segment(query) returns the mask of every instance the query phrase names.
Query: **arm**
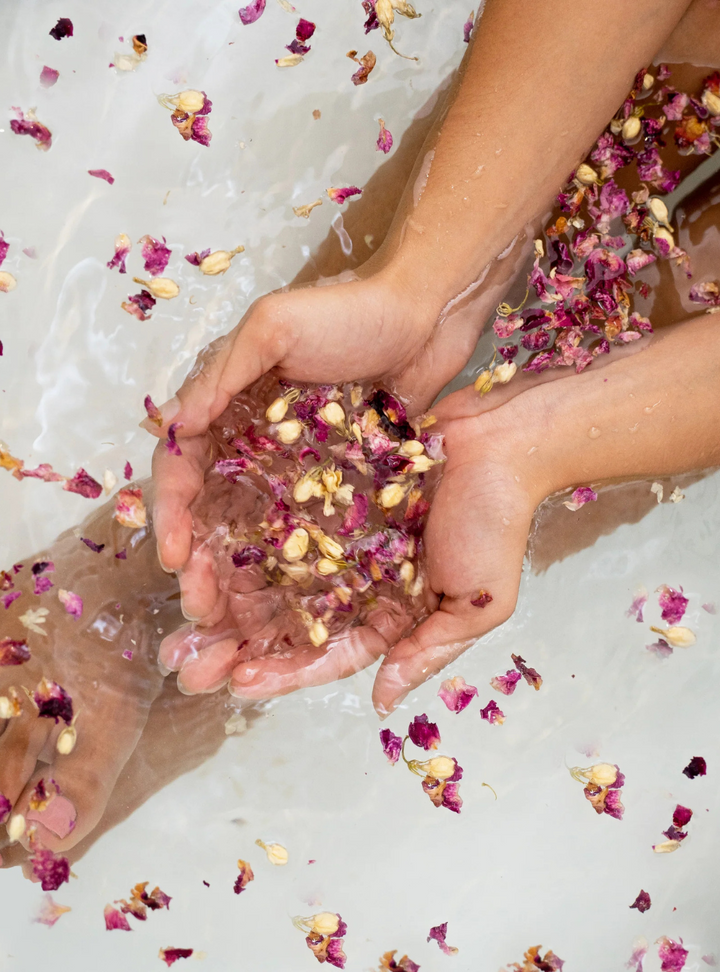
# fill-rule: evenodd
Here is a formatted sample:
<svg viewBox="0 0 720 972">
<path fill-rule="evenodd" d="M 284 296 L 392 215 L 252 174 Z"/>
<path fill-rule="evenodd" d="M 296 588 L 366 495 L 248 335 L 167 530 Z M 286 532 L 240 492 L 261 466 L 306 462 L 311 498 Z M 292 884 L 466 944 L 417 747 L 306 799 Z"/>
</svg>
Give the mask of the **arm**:
<svg viewBox="0 0 720 972">
<path fill-rule="evenodd" d="M 469 388 L 446 398 L 435 411 L 444 422 L 449 462 L 431 513 L 426 536 L 431 588 L 442 599 L 436 612 L 388 654 L 375 680 L 374 701 L 380 714 L 390 711 L 403 696 L 455 659 L 479 637 L 507 619 L 514 611 L 527 539 L 535 509 L 549 494 L 582 484 L 680 474 L 720 464 L 720 344 L 717 318 L 710 314 L 665 330 L 642 351 L 576 376 L 537 385 L 494 408 L 491 395 L 482 400 Z M 480 611 L 469 603 L 480 588 L 490 592 L 494 600 Z"/>
</svg>

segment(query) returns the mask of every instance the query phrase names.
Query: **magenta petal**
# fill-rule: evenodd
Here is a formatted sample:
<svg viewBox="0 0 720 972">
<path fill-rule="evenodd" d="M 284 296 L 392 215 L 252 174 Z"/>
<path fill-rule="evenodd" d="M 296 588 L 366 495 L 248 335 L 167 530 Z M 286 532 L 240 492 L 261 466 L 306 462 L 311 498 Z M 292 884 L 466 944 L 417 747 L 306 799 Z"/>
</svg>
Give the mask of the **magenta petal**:
<svg viewBox="0 0 720 972">
<path fill-rule="evenodd" d="M 384 728 L 379 731 L 380 738 L 383 751 L 390 763 L 398 763 L 402 749 L 402 738 L 391 731 L 390 729 Z"/>
<path fill-rule="evenodd" d="M 67 37 L 72 37 L 74 33 L 74 29 L 72 21 L 68 18 L 62 17 L 64 18 L 59 18 L 55 26 L 49 32 L 50 36 L 51 36 L 58 41 Z"/>
<path fill-rule="evenodd" d="M 131 927 L 125 915 L 111 905 L 107 904 L 104 910 L 104 917 L 106 930 L 119 930 L 132 931 Z"/>
<path fill-rule="evenodd" d="M 509 695 L 513 694 L 517 685 L 521 678 L 520 671 L 509 670 L 504 675 L 494 676 L 490 681 L 491 687 L 505 695 Z"/>
<path fill-rule="evenodd" d="M 413 744 L 425 750 L 436 749 L 441 741 L 439 730 L 436 724 L 429 722 L 426 713 L 419 716 L 416 716 L 410 724 L 408 730 L 408 734 Z"/>
<path fill-rule="evenodd" d="M 641 889 L 634 902 L 629 907 L 632 909 L 636 909 L 641 913 L 643 913 L 651 908 L 651 899 L 649 894 L 645 891 Z"/>
<path fill-rule="evenodd" d="M 15 640 L 8 637 L 0 639 L 0 667 L 21 665 L 30 660 L 31 654 L 26 641 L 22 640 Z"/>
<path fill-rule="evenodd" d="M 69 881 L 70 868 L 68 860 L 63 857 L 56 857 L 51 850 L 43 849 L 38 849 L 31 860 L 33 875 L 39 880 L 44 891 L 56 890 L 62 884 Z"/>
<path fill-rule="evenodd" d="M 239 9 L 238 14 L 243 25 L 248 25 L 257 21 L 264 12 L 266 5 L 266 0 L 253 0 L 250 4 L 245 7 Z"/>
<path fill-rule="evenodd" d="M 666 936 L 662 936 L 658 941 L 659 945 L 658 951 L 658 955 L 661 961 L 661 972 L 680 972 L 684 969 L 688 953 L 688 950 L 684 949 L 682 941 L 676 942 Z"/>
<path fill-rule="evenodd" d="M 686 767 L 682 771 L 689 779 L 693 779 L 699 776 L 705 776 L 707 772 L 707 764 L 705 758 L 700 756 L 694 756 L 690 761 Z"/>
<path fill-rule="evenodd" d="M 46 88 L 52 87 L 57 81 L 59 77 L 59 71 L 44 65 L 40 77 L 40 84 Z"/>
<path fill-rule="evenodd" d="M 107 182 L 111 185 L 114 184 L 115 178 L 105 169 L 95 169 L 91 170 L 88 170 L 88 174 L 94 177 L 105 180 Z"/>
<path fill-rule="evenodd" d="M 676 590 L 666 585 L 662 585 L 657 590 L 659 593 L 659 603 L 662 613 L 662 620 L 671 625 L 677 624 L 683 617 L 687 608 L 688 600 L 682 593 L 682 588 Z"/>
<path fill-rule="evenodd" d="M 96 499 L 102 494 L 102 486 L 81 467 L 72 479 L 66 480 L 62 489 L 73 492 L 90 499 Z"/>
<path fill-rule="evenodd" d="M 467 684 L 461 676 L 457 676 L 443 681 L 438 692 L 438 696 L 443 700 L 449 710 L 453 712 L 458 713 L 465 709 L 478 694 L 477 688 Z"/>
</svg>

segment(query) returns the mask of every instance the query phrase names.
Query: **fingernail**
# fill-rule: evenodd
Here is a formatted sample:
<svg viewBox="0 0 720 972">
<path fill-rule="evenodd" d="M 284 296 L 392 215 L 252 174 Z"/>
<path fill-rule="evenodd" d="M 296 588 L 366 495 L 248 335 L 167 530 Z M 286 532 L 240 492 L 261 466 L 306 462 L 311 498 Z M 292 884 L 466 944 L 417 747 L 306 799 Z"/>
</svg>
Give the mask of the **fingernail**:
<svg viewBox="0 0 720 972">
<path fill-rule="evenodd" d="M 160 543 L 158 541 L 157 546 L 157 555 L 158 561 L 163 571 L 170 575 L 176 572 L 168 567 L 164 564 L 161 553 Z"/>
<path fill-rule="evenodd" d="M 166 666 L 159 660 L 157 662 L 157 666 L 161 674 L 164 678 L 171 674 L 172 670 Z"/>
<path fill-rule="evenodd" d="M 39 822 L 59 838 L 64 839 L 74 830 L 77 813 L 76 808 L 70 800 L 60 795 L 54 798 L 43 811 L 35 810 L 30 810 L 27 815 L 28 820 Z"/>
</svg>

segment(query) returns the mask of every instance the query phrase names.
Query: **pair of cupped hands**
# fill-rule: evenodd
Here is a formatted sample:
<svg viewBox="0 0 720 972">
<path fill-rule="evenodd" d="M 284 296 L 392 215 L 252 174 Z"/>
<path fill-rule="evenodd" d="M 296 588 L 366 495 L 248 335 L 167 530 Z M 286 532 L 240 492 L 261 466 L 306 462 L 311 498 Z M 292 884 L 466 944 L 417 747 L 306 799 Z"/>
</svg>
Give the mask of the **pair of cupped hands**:
<svg viewBox="0 0 720 972">
<path fill-rule="evenodd" d="M 379 716 L 389 714 L 404 696 L 452 662 L 478 638 L 510 617 L 515 607 L 529 529 L 538 503 L 554 490 L 568 484 L 553 482 L 551 472 L 526 476 L 522 461 L 544 410 L 542 398 L 549 390 L 543 381 L 520 374 L 482 398 L 471 386 L 446 396 L 432 411 L 444 436 L 447 460 L 425 531 L 428 616 L 407 636 L 401 637 L 406 620 L 381 607 L 372 612 L 364 626 L 353 628 L 322 646 L 288 649 L 262 637 L 271 622 L 272 604 L 261 592 L 231 593 L 219 591 L 210 550 L 194 537 L 191 505 L 201 491 L 211 456 L 208 428 L 238 393 L 271 369 L 280 377 L 313 384 L 378 380 L 407 402 L 410 417 L 426 411 L 444 386 L 460 372 L 474 351 L 481 325 L 497 300 L 495 292 L 458 312 L 443 315 L 427 296 L 413 292 L 391 273 L 380 271 L 365 278 L 269 294 L 255 302 L 237 327 L 205 349 L 175 397 L 161 407 L 163 426 L 147 423 L 147 429 L 162 438 L 174 422 L 182 456 L 171 454 L 160 441 L 154 457 L 155 502 L 153 516 L 161 565 L 179 575 L 184 615 L 192 622 L 164 639 L 159 662 L 178 675 L 178 687 L 188 694 L 213 691 L 228 682 L 231 694 L 250 699 L 264 699 L 347 677 L 384 657 L 374 681 L 373 702 Z M 470 604 L 481 589 L 490 593 L 493 600 L 481 609 Z"/>
</svg>

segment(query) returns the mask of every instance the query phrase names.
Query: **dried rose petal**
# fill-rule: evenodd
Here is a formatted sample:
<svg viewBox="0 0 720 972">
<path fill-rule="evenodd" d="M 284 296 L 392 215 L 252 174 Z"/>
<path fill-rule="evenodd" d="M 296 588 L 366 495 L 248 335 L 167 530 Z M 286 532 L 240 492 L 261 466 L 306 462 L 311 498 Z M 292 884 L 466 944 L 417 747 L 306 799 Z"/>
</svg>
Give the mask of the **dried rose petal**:
<svg viewBox="0 0 720 972">
<path fill-rule="evenodd" d="M 62 884 L 69 881 L 70 869 L 68 860 L 63 857 L 57 857 L 49 849 L 38 849 L 30 860 L 34 877 L 39 880 L 44 891 L 56 890 Z"/>
<path fill-rule="evenodd" d="M 102 486 L 81 467 L 72 479 L 67 480 L 63 486 L 64 490 L 76 493 L 86 498 L 97 499 L 102 493 Z"/>
<path fill-rule="evenodd" d="M 147 395 L 144 400 L 144 405 L 148 418 L 151 422 L 159 427 L 163 426 L 163 420 L 161 412 L 154 403 L 150 395 Z"/>
<path fill-rule="evenodd" d="M 502 725 L 505 719 L 504 714 L 494 700 L 490 700 L 486 707 L 481 709 L 480 712 L 482 719 L 487 721 L 491 724 L 495 724 Z"/>
<path fill-rule="evenodd" d="M 4 794 L 0 791 L 0 825 L 4 824 L 7 820 L 12 810 L 12 804 Z"/>
<path fill-rule="evenodd" d="M 98 544 L 90 539 L 81 537 L 81 540 L 88 548 L 94 552 L 99 553 L 105 548 L 105 544 Z"/>
<path fill-rule="evenodd" d="M 437 942 L 439 947 L 444 954 L 449 955 L 457 954 L 458 949 L 447 945 L 446 939 L 448 923 L 445 922 L 437 926 L 431 928 L 426 940 L 429 942 L 433 940 Z"/>
<path fill-rule="evenodd" d="M 0 267 L 5 259 L 10 248 L 10 244 L 5 240 L 3 231 L 0 230 Z"/>
<path fill-rule="evenodd" d="M 594 490 L 589 487 L 579 487 L 571 494 L 571 500 L 563 503 L 565 507 L 574 512 L 578 510 L 582 506 L 587 503 L 597 501 L 598 495 Z"/>
<path fill-rule="evenodd" d="M 473 607 L 484 608 L 485 606 L 493 601 L 492 595 L 487 591 L 481 589 L 475 597 L 470 602 Z"/>
<path fill-rule="evenodd" d="M 118 268 L 119 273 L 123 274 L 127 272 L 126 267 L 126 259 L 132 247 L 131 239 L 125 234 L 121 233 L 116 238 L 114 244 L 115 253 L 111 260 L 106 264 L 109 269 Z"/>
<path fill-rule="evenodd" d="M 248 25 L 257 21 L 264 12 L 266 5 L 266 0 L 253 0 L 250 4 L 245 7 L 238 9 L 239 17 L 243 25 Z"/>
<path fill-rule="evenodd" d="M 693 815 L 693 811 L 688 808 L 678 804 L 673 814 L 673 823 L 675 827 L 682 829 L 689 823 Z"/>
<path fill-rule="evenodd" d="M 6 610 L 10 607 L 12 603 L 20 597 L 22 592 L 16 591 L 9 594 L 5 595 L 0 598 Z"/>
<path fill-rule="evenodd" d="M 641 889 L 634 902 L 629 907 L 632 909 L 636 909 L 641 913 L 643 913 L 651 908 L 651 899 L 649 894 L 645 891 Z"/>
<path fill-rule="evenodd" d="M 696 756 L 691 758 L 691 759 L 687 766 L 682 771 L 689 779 L 693 779 L 697 777 L 706 775 L 707 771 L 707 764 L 705 758 L 700 756 Z"/>
<path fill-rule="evenodd" d="M 70 726 L 73 718 L 73 706 L 71 697 L 59 684 L 44 677 L 34 691 L 33 698 L 38 708 L 38 717 L 53 718 L 56 724 L 60 719 Z"/>
<path fill-rule="evenodd" d="M 691 301 L 703 304 L 710 307 L 715 307 L 720 306 L 720 288 L 716 282 L 703 282 L 692 287 L 689 293 L 689 297 Z"/>
<path fill-rule="evenodd" d="M 688 954 L 688 950 L 683 947 L 681 938 L 680 942 L 676 942 L 666 936 L 663 936 L 657 940 L 658 947 L 658 956 L 661 961 L 661 972 L 683 972 Z"/>
<path fill-rule="evenodd" d="M 438 728 L 436 724 L 430 722 L 426 714 L 423 714 L 415 717 L 408 727 L 408 734 L 413 744 L 425 750 L 437 749 L 441 740 Z"/>
<path fill-rule="evenodd" d="M 514 963 L 511 967 L 516 972 L 535 972 L 535 970 L 542 970 L 542 972 L 562 972 L 565 962 L 550 950 L 548 950 L 543 957 L 541 951 L 542 946 L 534 946 L 527 950 L 523 956 L 524 960 L 522 967 L 518 963 Z M 638 967 L 637 972 L 642 972 L 642 962 Z"/>
<path fill-rule="evenodd" d="M 337 188 L 331 187 L 326 190 L 327 194 L 332 201 L 342 205 L 349 197 L 362 194 L 362 189 L 353 186 L 342 188 Z"/>
<path fill-rule="evenodd" d="M 142 246 L 142 254 L 144 261 L 144 270 L 153 277 L 161 275 L 166 268 L 172 251 L 166 245 L 165 236 L 161 242 L 149 235 L 145 235 L 138 241 Z"/>
<path fill-rule="evenodd" d="M 77 619 L 81 617 L 83 610 L 83 601 L 80 596 L 68 590 L 58 589 L 58 598 L 68 614 Z"/>
<path fill-rule="evenodd" d="M 59 77 L 59 71 L 44 65 L 40 77 L 40 84 L 46 88 L 52 87 L 57 81 Z"/>
<path fill-rule="evenodd" d="M 54 901 L 51 895 L 48 892 L 44 897 L 40 910 L 34 921 L 45 925 L 52 928 L 62 915 L 73 910 L 68 906 L 64 906 L 59 904 Z"/>
<path fill-rule="evenodd" d="M 389 153 L 393 145 L 393 137 L 390 131 L 385 126 L 383 119 L 381 117 L 379 120 L 380 131 L 376 143 L 377 149 L 385 154 Z"/>
<path fill-rule="evenodd" d="M 635 617 L 636 621 L 640 623 L 644 622 L 643 610 L 648 598 L 648 594 L 646 588 L 641 588 L 634 596 L 632 603 L 626 612 L 626 618 Z"/>
<path fill-rule="evenodd" d="M 123 474 L 126 481 L 132 480 L 133 476 L 133 469 L 129 461 L 126 461 L 124 468 Z"/>
<path fill-rule="evenodd" d="M 522 676 L 519 671 L 508 670 L 504 675 L 495 676 L 490 680 L 490 684 L 493 689 L 500 692 L 505 695 L 512 695 L 516 687 Z"/>
<path fill-rule="evenodd" d="M 116 181 L 109 171 L 105 169 L 94 169 L 92 170 L 88 170 L 88 174 L 92 176 L 103 180 L 107 182 L 111 185 Z"/>
<path fill-rule="evenodd" d="M 26 641 L 22 640 L 15 640 L 8 637 L 0 639 L 0 667 L 21 665 L 30 660 L 31 654 Z"/>
<path fill-rule="evenodd" d="M 256 545 L 249 544 L 240 550 L 233 553 L 231 557 L 233 565 L 237 568 L 241 568 L 261 563 L 268 558 L 266 552 Z"/>
<path fill-rule="evenodd" d="M 68 18 L 63 17 L 58 19 L 57 23 L 49 32 L 50 36 L 51 36 L 58 41 L 67 37 L 73 37 L 74 29 L 72 21 Z"/>
<path fill-rule="evenodd" d="M 386 728 L 379 731 L 380 738 L 383 751 L 389 762 L 393 764 L 398 763 L 402 749 L 402 738 L 394 733 L 390 729 Z"/>
<path fill-rule="evenodd" d="M 34 588 L 33 592 L 36 596 L 46 592 L 54 586 L 50 578 L 43 576 L 39 577 L 36 577 L 34 583 Z"/>
<path fill-rule="evenodd" d="M 34 139 L 36 143 L 36 148 L 42 151 L 46 151 L 51 147 L 52 141 L 52 135 L 49 129 L 38 121 L 33 110 L 24 114 L 20 108 L 13 108 L 18 118 L 11 120 L 10 125 L 11 129 L 15 134 L 22 135 L 28 135 Z"/>
<path fill-rule="evenodd" d="M 682 593 L 682 586 L 679 591 L 672 588 L 667 585 L 661 585 L 657 590 L 659 593 L 659 605 L 662 611 L 662 620 L 672 625 L 677 624 L 683 617 L 687 608 L 688 600 Z"/>
<path fill-rule="evenodd" d="M 172 965 L 180 959 L 192 957 L 194 950 L 191 948 L 186 948 L 168 947 L 166 948 L 161 948 L 159 952 L 159 957 L 165 962 L 168 967 Z"/>
<path fill-rule="evenodd" d="M 124 301 L 121 305 L 122 309 L 136 318 L 141 321 L 147 321 L 151 315 L 148 312 L 152 310 L 156 304 L 156 300 L 148 290 L 142 289 L 140 293 L 135 295 L 128 295 L 128 301 Z"/>
<path fill-rule="evenodd" d="M 244 891 L 249 883 L 254 880 L 254 874 L 250 864 L 242 860 L 238 860 L 239 874 L 234 883 L 233 887 L 234 893 L 238 895 Z"/>
<path fill-rule="evenodd" d="M 132 930 L 127 918 L 118 910 L 109 904 L 104 907 L 104 917 L 106 930 L 121 930 L 130 931 Z"/>
<path fill-rule="evenodd" d="M 658 657 L 663 658 L 667 657 L 673 653 L 673 648 L 666 640 L 661 638 L 657 642 L 647 645 L 646 644 L 646 649 L 657 655 Z"/>
<path fill-rule="evenodd" d="M 384 953 L 380 960 L 380 969 L 390 972 L 419 972 L 420 966 L 414 962 L 406 955 L 396 962 L 394 958 L 397 950 L 393 950 Z"/>
<path fill-rule="evenodd" d="M 182 452 L 176 441 L 176 432 L 178 429 L 183 427 L 183 423 L 173 423 L 169 426 L 166 443 L 165 443 L 167 451 L 171 454 L 177 456 L 182 456 Z"/>
<path fill-rule="evenodd" d="M 465 709 L 478 694 L 477 688 L 466 683 L 463 677 L 459 676 L 452 677 L 454 678 L 444 680 L 441 684 L 438 694 L 450 711 L 458 713 Z"/>
<path fill-rule="evenodd" d="M 524 678 L 528 684 L 532 686 L 537 692 L 542 684 L 542 678 L 534 669 L 527 666 L 524 659 L 521 656 L 512 654 L 511 656 L 516 668 Z"/>
<path fill-rule="evenodd" d="M 474 22 L 475 12 L 472 10 L 469 16 L 463 27 L 463 38 L 464 42 L 469 44 L 474 26 Z"/>
</svg>

